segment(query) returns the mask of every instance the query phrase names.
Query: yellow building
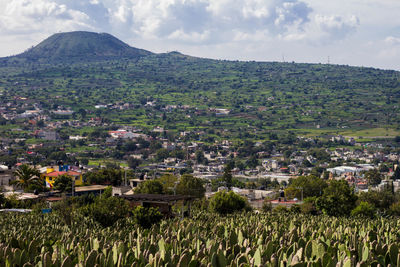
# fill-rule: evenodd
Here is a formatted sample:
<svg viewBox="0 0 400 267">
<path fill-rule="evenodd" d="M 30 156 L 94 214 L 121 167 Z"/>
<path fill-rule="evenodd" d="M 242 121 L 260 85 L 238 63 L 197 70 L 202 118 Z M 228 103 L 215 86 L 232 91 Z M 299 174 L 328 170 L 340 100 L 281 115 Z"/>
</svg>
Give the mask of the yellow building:
<svg viewBox="0 0 400 267">
<path fill-rule="evenodd" d="M 50 188 L 53 188 L 55 182 L 59 176 L 66 175 L 72 177 L 72 178 L 75 182 L 75 186 L 79 186 L 83 185 L 83 178 L 82 173 L 70 170 L 68 171 L 57 171 L 53 168 L 47 168 L 46 173 L 42 173 L 42 177 L 44 177 L 45 178 L 46 186 Z"/>
</svg>

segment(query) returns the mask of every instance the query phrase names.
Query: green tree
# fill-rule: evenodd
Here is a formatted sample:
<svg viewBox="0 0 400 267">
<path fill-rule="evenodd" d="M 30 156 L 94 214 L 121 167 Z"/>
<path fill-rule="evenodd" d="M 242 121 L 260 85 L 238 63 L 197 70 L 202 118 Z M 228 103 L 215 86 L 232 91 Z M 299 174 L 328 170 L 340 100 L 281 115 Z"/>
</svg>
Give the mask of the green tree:
<svg viewBox="0 0 400 267">
<path fill-rule="evenodd" d="M 104 227 L 108 227 L 113 225 L 117 221 L 128 216 L 130 212 L 130 208 L 128 203 L 124 199 L 116 197 L 98 197 L 95 202 L 86 206 L 81 209 L 81 212 L 86 216 L 90 217 L 99 223 Z"/>
<path fill-rule="evenodd" d="M 374 186 L 375 186 L 381 183 L 382 179 L 382 175 L 377 169 L 373 169 L 366 172 L 365 173 L 365 177 L 368 182 L 369 185 Z"/>
<path fill-rule="evenodd" d="M 163 192 L 167 194 L 173 194 L 175 189 L 176 189 L 175 187 L 178 182 L 178 178 L 175 175 L 171 174 L 164 174 L 164 175 L 157 179 L 157 181 L 161 182 L 161 183 L 163 187 Z"/>
<path fill-rule="evenodd" d="M 376 209 L 374 205 L 370 203 L 362 201 L 358 206 L 351 211 L 351 215 L 354 216 L 358 216 L 370 218 L 374 218 L 376 213 Z"/>
<path fill-rule="evenodd" d="M 72 190 L 73 177 L 66 175 L 61 175 L 55 180 L 54 185 L 54 189 L 63 192 L 71 192 Z"/>
<path fill-rule="evenodd" d="M 90 184 L 110 184 L 116 186 L 120 185 L 122 182 L 123 172 L 121 169 L 113 168 L 105 168 L 98 170 L 89 172 L 84 175 L 84 180 L 88 182 Z"/>
<path fill-rule="evenodd" d="M 180 179 L 176 189 L 178 194 L 196 196 L 194 197 L 200 198 L 204 197 L 205 191 L 206 191 L 203 185 L 203 181 L 201 179 L 188 174 L 183 174 Z"/>
<path fill-rule="evenodd" d="M 42 178 L 40 178 L 40 172 L 36 169 L 33 167 L 28 166 L 30 165 L 22 164 L 18 169 L 14 171 L 13 175 L 17 178 L 16 180 L 11 182 L 12 184 L 17 186 L 17 187 L 21 188 L 25 191 L 33 187 L 31 186 L 42 188 L 44 187 L 44 182 Z"/>
<path fill-rule="evenodd" d="M 387 210 L 396 200 L 395 196 L 391 190 L 389 189 L 379 190 L 381 191 L 374 190 L 370 190 L 367 192 L 361 192 L 358 197 L 359 201 L 362 202 L 366 202 L 373 205 L 377 208 L 383 211 L 383 210 Z"/>
<path fill-rule="evenodd" d="M 232 213 L 236 211 L 241 211 L 247 208 L 248 206 L 245 198 L 231 191 L 228 192 L 224 191 L 220 191 L 213 195 L 210 200 L 209 206 L 211 210 L 211 211 L 216 212 L 220 214 L 227 214 Z"/>
<path fill-rule="evenodd" d="M 300 199 L 302 191 L 303 191 L 303 198 L 321 196 L 323 191 L 328 185 L 325 180 L 322 179 L 318 177 L 313 176 L 309 175 L 311 176 L 299 176 L 298 178 L 292 179 L 290 184 L 285 190 L 285 195 L 289 198 L 296 198 Z"/>
<path fill-rule="evenodd" d="M 164 188 L 162 183 L 157 179 L 153 180 L 148 180 L 144 182 L 139 184 L 139 186 L 135 189 L 135 193 L 150 194 L 164 194 Z"/>
<path fill-rule="evenodd" d="M 259 164 L 259 162 L 256 156 L 257 155 L 252 155 L 248 160 L 246 163 L 247 166 L 252 169 L 256 168 Z"/>
<path fill-rule="evenodd" d="M 140 165 L 142 161 L 139 159 L 131 157 L 130 156 L 127 162 L 128 162 L 128 165 L 131 169 L 136 170 L 136 168 Z"/>
<path fill-rule="evenodd" d="M 224 170 L 224 173 L 222 177 L 223 183 L 224 181 L 226 186 L 229 190 L 232 186 L 232 176 L 231 169 L 229 165 L 227 165 Z"/>
<path fill-rule="evenodd" d="M 351 188 L 345 180 L 332 180 L 329 184 L 324 190 L 322 196 L 318 198 L 316 202 L 317 208 L 327 215 L 334 216 L 342 216 L 349 215 L 355 206 L 356 201 L 357 197 L 354 193 L 353 188 Z"/>
<path fill-rule="evenodd" d="M 167 158 L 169 157 L 169 152 L 168 150 L 164 148 L 161 148 L 157 150 L 156 155 L 156 160 L 158 161 L 162 161 Z"/>
<path fill-rule="evenodd" d="M 162 220 L 163 216 L 160 211 L 156 208 L 151 207 L 149 208 L 145 208 L 141 206 L 138 206 L 132 211 L 133 217 L 134 222 L 144 228 L 150 228 L 153 224 L 157 224 L 158 223 Z"/>
</svg>

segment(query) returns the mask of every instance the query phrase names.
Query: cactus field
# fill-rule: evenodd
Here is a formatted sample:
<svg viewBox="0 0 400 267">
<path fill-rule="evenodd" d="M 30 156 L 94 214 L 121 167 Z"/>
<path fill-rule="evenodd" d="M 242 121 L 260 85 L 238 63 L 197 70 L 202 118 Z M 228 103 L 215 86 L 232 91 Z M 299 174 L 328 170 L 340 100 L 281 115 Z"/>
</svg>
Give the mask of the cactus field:
<svg viewBox="0 0 400 267">
<path fill-rule="evenodd" d="M 2 214 L 0 218 L 0 266 L 91 266 L 233 266 L 389 266 L 400 266 L 399 242 L 400 238 L 400 220 L 382 218 L 373 220 L 348 218 L 336 218 L 324 216 L 308 216 L 295 214 L 253 213 L 240 213 L 222 217 L 212 213 L 195 213 L 191 218 L 165 220 L 149 229 L 142 229 L 133 224 L 130 218 L 118 221 L 113 227 L 104 228 L 89 219 L 78 215 L 68 225 L 57 213 L 40 215 L 36 214 Z"/>
</svg>

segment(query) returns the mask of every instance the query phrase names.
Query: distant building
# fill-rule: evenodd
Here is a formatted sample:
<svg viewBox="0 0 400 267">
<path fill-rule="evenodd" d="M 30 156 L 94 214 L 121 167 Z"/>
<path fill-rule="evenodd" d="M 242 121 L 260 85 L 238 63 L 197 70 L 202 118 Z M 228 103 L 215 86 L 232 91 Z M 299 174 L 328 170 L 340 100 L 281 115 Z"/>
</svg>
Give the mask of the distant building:
<svg viewBox="0 0 400 267">
<path fill-rule="evenodd" d="M 46 183 L 46 187 L 51 188 L 53 188 L 55 182 L 60 176 L 65 175 L 70 176 L 75 182 L 75 186 L 79 186 L 83 185 L 83 177 L 81 172 L 80 172 L 69 170 L 69 166 L 65 165 L 67 166 L 59 166 L 58 172 L 55 168 L 51 167 L 46 167 L 44 172 L 42 172 L 41 177 L 43 177 L 44 178 Z"/>
<path fill-rule="evenodd" d="M 41 131 L 40 133 L 39 131 L 38 137 L 42 139 L 47 140 L 53 141 L 61 139 L 60 138 L 60 137 L 58 133 L 54 131 Z"/>
</svg>

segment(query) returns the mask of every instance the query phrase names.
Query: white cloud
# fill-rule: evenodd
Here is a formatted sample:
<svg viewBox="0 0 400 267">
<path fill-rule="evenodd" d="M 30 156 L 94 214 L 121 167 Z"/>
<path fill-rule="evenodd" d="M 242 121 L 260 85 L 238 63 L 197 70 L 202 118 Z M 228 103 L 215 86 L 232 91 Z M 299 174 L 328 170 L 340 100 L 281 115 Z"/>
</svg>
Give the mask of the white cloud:
<svg viewBox="0 0 400 267">
<path fill-rule="evenodd" d="M 90 25 L 90 17 L 82 11 L 70 9 L 64 4 L 59 4 L 53 1 L 45 0 L 14 0 L 8 1 L 4 0 L 0 0 L 0 5 L 4 7 L 0 13 L 0 33 L 7 34 L 26 34 L 31 35 L 37 33 L 53 33 L 59 31 L 69 31 L 82 28 L 93 29 Z"/>
<path fill-rule="evenodd" d="M 335 39 L 339 39 L 339 40 L 344 38 L 349 34 L 356 31 L 357 27 L 360 25 L 360 21 L 358 17 L 354 15 L 349 16 L 345 17 L 338 15 L 332 15 L 328 16 L 320 15 L 316 15 L 315 20 L 317 25 L 323 32 L 327 33 L 330 37 Z"/>
<path fill-rule="evenodd" d="M 390 45 L 400 45 L 400 37 L 389 36 L 385 38 L 384 42 Z"/>
</svg>

